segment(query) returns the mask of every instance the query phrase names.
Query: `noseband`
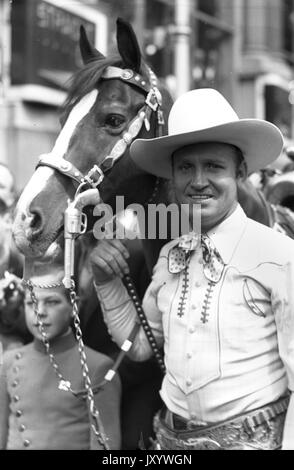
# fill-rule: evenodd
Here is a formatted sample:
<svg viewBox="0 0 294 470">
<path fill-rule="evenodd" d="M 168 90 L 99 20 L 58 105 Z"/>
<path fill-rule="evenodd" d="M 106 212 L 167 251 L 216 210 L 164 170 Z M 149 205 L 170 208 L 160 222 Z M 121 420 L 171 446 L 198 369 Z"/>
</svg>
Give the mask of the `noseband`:
<svg viewBox="0 0 294 470">
<path fill-rule="evenodd" d="M 150 122 L 152 113 L 156 113 L 157 120 L 156 129 L 156 135 L 161 137 L 164 123 L 163 113 L 161 109 L 162 101 L 162 97 L 157 85 L 157 77 L 148 66 L 149 77 L 148 81 L 141 75 L 130 69 L 122 69 L 118 67 L 108 66 L 100 77 L 105 80 L 118 79 L 126 83 L 134 86 L 144 92 L 146 96 L 145 103 L 131 122 L 127 130 L 117 142 L 112 149 L 110 154 L 105 157 L 100 165 L 95 164 L 86 175 L 82 174 L 79 169 L 70 162 L 60 157 L 49 154 L 45 154 L 41 155 L 36 167 L 45 166 L 49 167 L 70 178 L 79 184 L 85 187 L 97 188 L 104 179 L 104 174 L 110 171 L 113 166 L 124 153 L 139 133 L 144 123 L 147 132 L 150 132 Z"/>
</svg>

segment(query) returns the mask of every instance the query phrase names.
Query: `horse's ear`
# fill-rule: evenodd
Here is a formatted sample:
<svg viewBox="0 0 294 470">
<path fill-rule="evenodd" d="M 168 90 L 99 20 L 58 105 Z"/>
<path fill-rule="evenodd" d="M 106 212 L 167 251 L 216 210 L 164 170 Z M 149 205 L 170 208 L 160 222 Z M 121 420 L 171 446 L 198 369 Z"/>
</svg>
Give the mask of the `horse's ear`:
<svg viewBox="0 0 294 470">
<path fill-rule="evenodd" d="M 125 65 L 129 68 L 137 72 L 141 71 L 140 70 L 141 62 L 141 54 L 138 42 L 134 31 L 131 25 L 127 22 L 121 18 L 117 18 L 117 47 Z"/>
<path fill-rule="evenodd" d="M 86 31 L 83 25 L 81 25 L 80 28 L 80 36 L 79 43 L 81 55 L 84 63 L 85 65 L 95 59 L 103 59 L 106 57 L 105 56 L 92 46 L 88 39 L 86 32 Z"/>
</svg>

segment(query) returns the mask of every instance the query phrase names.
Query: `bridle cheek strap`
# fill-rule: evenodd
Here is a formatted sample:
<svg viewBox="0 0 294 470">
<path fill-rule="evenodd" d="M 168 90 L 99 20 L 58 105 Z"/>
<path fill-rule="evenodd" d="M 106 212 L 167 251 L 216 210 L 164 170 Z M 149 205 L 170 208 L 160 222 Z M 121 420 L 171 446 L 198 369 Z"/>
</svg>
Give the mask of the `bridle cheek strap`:
<svg viewBox="0 0 294 470">
<path fill-rule="evenodd" d="M 141 130 L 144 122 L 147 127 L 147 113 L 148 115 L 147 105 L 145 104 L 139 111 L 135 117 L 131 122 L 126 132 L 123 134 L 121 139 L 117 141 L 112 149 L 110 154 L 105 157 L 100 166 L 102 172 L 106 172 L 110 170 L 113 166 L 116 161 L 124 154 L 126 150 L 137 136 Z"/>
</svg>

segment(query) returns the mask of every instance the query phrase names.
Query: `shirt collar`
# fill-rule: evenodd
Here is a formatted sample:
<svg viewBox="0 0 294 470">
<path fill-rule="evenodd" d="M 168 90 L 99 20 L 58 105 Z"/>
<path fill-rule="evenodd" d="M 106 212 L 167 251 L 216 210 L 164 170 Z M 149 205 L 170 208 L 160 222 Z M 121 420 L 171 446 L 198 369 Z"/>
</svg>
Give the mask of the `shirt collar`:
<svg viewBox="0 0 294 470">
<path fill-rule="evenodd" d="M 236 208 L 232 214 L 215 227 L 207 232 L 207 234 L 211 239 L 219 252 L 225 264 L 229 264 L 245 230 L 247 223 L 247 217 L 244 212 L 239 203 Z"/>
</svg>

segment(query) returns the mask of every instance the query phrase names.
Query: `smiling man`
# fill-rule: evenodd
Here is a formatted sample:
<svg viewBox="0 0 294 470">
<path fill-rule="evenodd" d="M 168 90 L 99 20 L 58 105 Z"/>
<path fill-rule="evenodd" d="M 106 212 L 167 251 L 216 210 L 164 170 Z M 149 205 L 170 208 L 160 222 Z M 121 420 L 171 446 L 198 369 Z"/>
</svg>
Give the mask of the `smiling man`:
<svg viewBox="0 0 294 470">
<path fill-rule="evenodd" d="M 277 158 L 282 150 L 283 138 L 278 128 L 266 121 L 254 119 L 240 119 L 225 98 L 213 88 L 189 91 L 175 102 L 169 117 L 169 135 L 155 139 L 135 141 L 131 149 L 132 158 L 141 168 L 160 177 L 171 179 L 177 203 L 189 206 L 190 221 L 196 212 L 200 219 L 199 232 L 192 231 L 166 244 L 161 251 L 152 279 L 143 301 L 143 307 L 158 344 L 164 348 L 166 372 L 160 393 L 165 405 L 154 421 L 157 435 L 157 449 L 201 449 L 254 450 L 294 449 L 294 410 L 292 394 L 294 387 L 294 320 L 293 285 L 294 241 L 246 217 L 237 200 L 237 185 L 250 173 L 264 167 Z M 119 240 L 99 242 L 93 253 L 92 260 L 97 292 L 111 334 L 120 346 L 127 337 L 137 320 L 134 307 L 120 279 L 126 268 L 127 251 Z M 143 361 L 153 353 L 141 328 L 130 352 L 131 357 Z"/>
<path fill-rule="evenodd" d="M 202 230 L 207 231 L 216 225 L 219 221 L 224 219 L 233 213 L 237 206 L 236 180 L 240 178 L 245 179 L 247 174 L 245 162 L 239 149 L 231 145 L 220 143 L 198 143 L 200 144 L 189 145 L 174 152 L 172 160 L 173 168 L 173 179 L 174 191 L 176 199 L 179 204 L 188 204 L 190 209 L 190 220 L 192 225 L 193 217 L 194 207 L 198 205 L 198 210 L 201 218 Z"/>
</svg>

